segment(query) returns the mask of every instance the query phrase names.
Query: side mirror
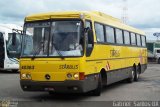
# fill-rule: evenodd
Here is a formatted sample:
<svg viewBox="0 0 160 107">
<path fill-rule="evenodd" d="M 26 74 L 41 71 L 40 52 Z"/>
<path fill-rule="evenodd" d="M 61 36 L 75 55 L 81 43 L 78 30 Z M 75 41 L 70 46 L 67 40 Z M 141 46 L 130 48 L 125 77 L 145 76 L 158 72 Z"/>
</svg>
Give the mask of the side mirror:
<svg viewBox="0 0 160 107">
<path fill-rule="evenodd" d="M 16 33 L 12 33 L 12 45 L 16 45 Z"/>
<path fill-rule="evenodd" d="M 93 31 L 90 29 L 89 29 L 87 34 L 88 38 L 88 44 L 94 44 Z"/>
<path fill-rule="evenodd" d="M 86 39 L 86 55 L 88 58 L 91 54 L 94 46 L 94 35 L 92 30 L 90 29 L 88 29 Z"/>
</svg>

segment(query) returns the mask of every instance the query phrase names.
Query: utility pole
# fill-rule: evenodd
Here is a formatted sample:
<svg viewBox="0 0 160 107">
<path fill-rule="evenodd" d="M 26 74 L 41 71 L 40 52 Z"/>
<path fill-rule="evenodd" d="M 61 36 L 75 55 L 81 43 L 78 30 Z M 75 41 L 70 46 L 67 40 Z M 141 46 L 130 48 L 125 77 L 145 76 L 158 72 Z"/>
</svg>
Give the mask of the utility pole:
<svg viewBox="0 0 160 107">
<path fill-rule="evenodd" d="M 124 24 L 127 24 L 128 22 L 128 9 L 127 0 L 123 0 L 122 4 L 123 2 L 122 9 L 121 19 Z"/>
</svg>

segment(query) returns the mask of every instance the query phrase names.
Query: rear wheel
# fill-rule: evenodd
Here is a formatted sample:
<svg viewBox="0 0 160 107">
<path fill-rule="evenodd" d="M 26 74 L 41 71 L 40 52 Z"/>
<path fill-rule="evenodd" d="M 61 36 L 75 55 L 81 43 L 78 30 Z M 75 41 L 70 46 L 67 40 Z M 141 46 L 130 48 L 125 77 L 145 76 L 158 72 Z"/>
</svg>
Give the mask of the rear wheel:
<svg viewBox="0 0 160 107">
<path fill-rule="evenodd" d="M 140 66 L 137 67 L 139 68 L 135 67 L 134 68 L 135 73 L 134 80 L 134 81 L 138 81 L 139 80 L 140 70 Z"/>
<path fill-rule="evenodd" d="M 98 85 L 96 89 L 94 90 L 93 91 L 93 95 L 96 96 L 100 96 L 101 95 L 102 85 L 102 79 L 100 74 L 99 73 Z"/>
<path fill-rule="evenodd" d="M 134 81 L 135 71 L 133 70 L 131 72 L 131 76 L 126 80 L 130 83 L 132 83 Z"/>
</svg>

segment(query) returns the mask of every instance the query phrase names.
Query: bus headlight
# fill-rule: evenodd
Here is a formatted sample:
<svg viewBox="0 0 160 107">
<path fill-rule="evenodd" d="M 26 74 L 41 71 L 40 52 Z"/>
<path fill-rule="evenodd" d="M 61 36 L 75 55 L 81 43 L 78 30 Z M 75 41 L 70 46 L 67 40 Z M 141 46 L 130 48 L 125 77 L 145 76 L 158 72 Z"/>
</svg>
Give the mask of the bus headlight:
<svg viewBox="0 0 160 107">
<path fill-rule="evenodd" d="M 21 74 L 22 79 L 23 78 L 26 78 L 26 74 Z"/>
<path fill-rule="evenodd" d="M 79 79 L 79 74 L 77 73 L 72 76 L 76 79 Z"/>
<path fill-rule="evenodd" d="M 85 73 L 83 72 L 75 72 L 73 73 L 67 73 L 66 75 L 67 79 L 78 80 L 84 80 L 85 78 Z"/>
<path fill-rule="evenodd" d="M 23 73 L 25 74 L 21 74 L 22 79 L 31 79 L 31 74 L 27 74 Z"/>
</svg>

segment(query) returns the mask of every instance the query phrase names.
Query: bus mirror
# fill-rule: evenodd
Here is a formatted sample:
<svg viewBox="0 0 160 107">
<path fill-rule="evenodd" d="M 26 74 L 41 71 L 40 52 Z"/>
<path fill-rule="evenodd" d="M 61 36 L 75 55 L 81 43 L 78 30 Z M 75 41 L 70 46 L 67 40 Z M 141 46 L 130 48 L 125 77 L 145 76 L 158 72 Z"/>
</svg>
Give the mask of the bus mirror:
<svg viewBox="0 0 160 107">
<path fill-rule="evenodd" d="M 93 32 L 91 29 L 89 30 L 88 31 L 88 35 L 87 33 L 88 39 L 88 44 L 93 44 L 94 43 Z"/>
<path fill-rule="evenodd" d="M 16 45 L 16 33 L 12 33 L 12 45 Z"/>
<path fill-rule="evenodd" d="M 88 58 L 91 54 L 94 46 L 94 39 L 93 32 L 90 28 L 87 32 L 87 34 L 86 41 L 87 39 L 86 46 L 87 44 L 86 49 L 86 55 Z"/>
</svg>

